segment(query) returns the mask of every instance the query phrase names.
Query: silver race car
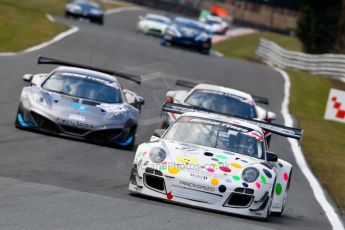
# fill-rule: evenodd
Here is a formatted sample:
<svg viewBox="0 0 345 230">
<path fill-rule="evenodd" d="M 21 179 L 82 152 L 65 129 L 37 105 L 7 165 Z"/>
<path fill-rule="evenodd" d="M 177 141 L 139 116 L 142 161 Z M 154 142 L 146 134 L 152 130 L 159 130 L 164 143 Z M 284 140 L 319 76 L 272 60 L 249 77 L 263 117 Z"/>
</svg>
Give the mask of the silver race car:
<svg viewBox="0 0 345 230">
<path fill-rule="evenodd" d="M 264 130 L 280 135 L 297 139 L 301 139 L 303 131 L 299 129 L 248 119 L 233 118 L 228 115 L 181 104 L 165 103 L 163 110 L 169 112 L 183 114 L 166 130 L 156 130 L 149 143 L 142 143 L 138 148 L 134 160 L 129 183 L 129 193 L 145 195 L 192 206 L 258 218 L 266 221 L 272 212 L 281 215 L 284 209 L 291 178 L 292 164 L 278 158 L 276 154 L 269 152 L 265 139 Z"/>
<path fill-rule="evenodd" d="M 137 95 L 133 92 L 122 88 L 117 78 L 120 77 L 140 84 L 141 80 L 140 76 L 93 67 L 59 60 L 45 57 L 39 57 L 38 64 L 48 64 L 63 65 L 56 68 L 49 74 L 44 73 L 40 74 L 25 74 L 22 79 L 29 84 L 23 88 L 20 98 L 20 101 L 15 123 L 17 128 L 27 129 L 104 144 L 130 148 L 134 145 L 137 126 L 141 107 L 144 103 L 144 98 Z"/>
</svg>

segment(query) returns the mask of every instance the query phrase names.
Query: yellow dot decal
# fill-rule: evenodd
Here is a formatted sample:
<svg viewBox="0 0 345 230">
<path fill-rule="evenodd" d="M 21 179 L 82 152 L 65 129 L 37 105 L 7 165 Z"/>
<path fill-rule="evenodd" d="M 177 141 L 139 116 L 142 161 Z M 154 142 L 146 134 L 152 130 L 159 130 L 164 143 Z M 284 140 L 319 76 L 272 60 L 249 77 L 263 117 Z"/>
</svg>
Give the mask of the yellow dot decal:
<svg viewBox="0 0 345 230">
<path fill-rule="evenodd" d="M 199 161 L 198 160 L 195 156 L 177 156 L 176 159 L 176 161 L 184 164 L 195 164 Z"/>
<path fill-rule="evenodd" d="M 243 167 L 239 164 L 234 162 L 229 165 L 235 168 L 241 169 Z"/>
<path fill-rule="evenodd" d="M 212 168 L 218 168 L 218 164 L 214 163 L 211 163 Z"/>
<path fill-rule="evenodd" d="M 178 174 L 180 171 L 180 169 L 176 167 L 169 167 L 168 172 L 171 174 Z"/>
<path fill-rule="evenodd" d="M 212 178 L 211 180 L 211 184 L 215 186 L 219 184 L 219 180 L 216 178 Z"/>
</svg>

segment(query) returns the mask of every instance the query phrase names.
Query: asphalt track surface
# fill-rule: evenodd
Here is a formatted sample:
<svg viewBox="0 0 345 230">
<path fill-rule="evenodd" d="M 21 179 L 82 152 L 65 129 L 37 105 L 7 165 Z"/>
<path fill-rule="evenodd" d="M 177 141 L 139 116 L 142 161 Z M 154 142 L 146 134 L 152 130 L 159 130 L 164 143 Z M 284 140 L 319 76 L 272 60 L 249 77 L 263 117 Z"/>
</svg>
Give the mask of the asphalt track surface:
<svg viewBox="0 0 345 230">
<path fill-rule="evenodd" d="M 0 57 L 1 80 L 0 91 L 0 222 L 0 229 L 175 229 L 323 229 L 330 229 L 331 227 L 323 211 L 313 196 L 312 190 L 294 162 L 293 155 L 286 139 L 274 136 L 272 148 L 280 157 L 295 165 L 285 213 L 282 217 L 272 217 L 268 223 L 241 217 L 202 210 L 129 195 L 127 189 L 130 170 L 134 152 L 117 149 L 15 129 L 14 122 L 19 97 L 23 83 L 20 77 L 25 73 L 37 73 L 50 71 L 53 66 L 36 66 L 37 56 L 40 54 L 107 68 L 147 74 L 142 87 L 122 81 L 124 85 L 139 92 L 146 100 L 138 132 L 137 143 L 147 141 L 154 130 L 159 127 L 159 116 L 164 92 L 173 86 L 164 77 L 178 76 L 183 78 L 216 83 L 270 98 L 272 110 L 278 113 L 278 122 L 283 120 L 279 113 L 283 96 L 284 79 L 267 66 L 257 64 L 213 56 L 206 56 L 187 50 L 170 47 L 160 47 L 158 39 L 134 33 L 137 17 L 145 12 L 138 10 L 108 15 L 104 27 L 83 22 L 56 18 L 61 22 L 78 26 L 80 31 L 44 49 L 30 53 L 7 57 Z"/>
</svg>

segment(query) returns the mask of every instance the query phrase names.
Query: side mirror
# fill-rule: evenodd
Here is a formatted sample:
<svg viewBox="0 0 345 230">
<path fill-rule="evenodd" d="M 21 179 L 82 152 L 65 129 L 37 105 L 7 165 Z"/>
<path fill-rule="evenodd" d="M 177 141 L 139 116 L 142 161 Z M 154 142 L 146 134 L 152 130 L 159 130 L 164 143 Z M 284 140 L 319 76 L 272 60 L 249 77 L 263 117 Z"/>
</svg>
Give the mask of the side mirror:
<svg viewBox="0 0 345 230">
<path fill-rule="evenodd" d="M 126 89 L 124 89 L 123 92 L 126 99 L 127 103 L 135 107 L 140 110 L 142 105 L 145 103 L 143 102 L 145 102 L 143 97 L 139 96 L 133 92 Z"/>
<path fill-rule="evenodd" d="M 278 157 L 275 153 L 267 151 L 266 153 L 267 161 L 272 162 L 277 162 L 278 161 Z"/>
<path fill-rule="evenodd" d="M 166 130 L 164 129 L 156 129 L 150 139 L 150 142 L 154 142 L 159 140 L 164 134 Z"/>
<path fill-rule="evenodd" d="M 166 130 L 164 129 L 156 129 L 153 134 L 153 136 L 160 138 L 163 136 Z"/>
<path fill-rule="evenodd" d="M 145 101 L 143 97 L 141 96 L 136 96 L 136 103 L 140 105 L 144 105 L 145 103 Z"/>
<path fill-rule="evenodd" d="M 30 83 L 33 77 L 33 74 L 24 74 L 22 78 L 24 82 L 26 82 Z"/>
<path fill-rule="evenodd" d="M 277 119 L 277 116 L 274 112 L 268 111 L 266 115 L 266 116 L 265 120 L 269 122 L 270 122 Z"/>
</svg>

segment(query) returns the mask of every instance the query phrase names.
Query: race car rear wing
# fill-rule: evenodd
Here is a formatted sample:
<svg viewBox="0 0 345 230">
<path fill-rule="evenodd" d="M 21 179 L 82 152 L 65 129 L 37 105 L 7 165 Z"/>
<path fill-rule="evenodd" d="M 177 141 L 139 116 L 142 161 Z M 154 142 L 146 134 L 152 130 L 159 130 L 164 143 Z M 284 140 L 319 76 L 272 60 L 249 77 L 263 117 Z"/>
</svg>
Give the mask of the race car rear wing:
<svg viewBox="0 0 345 230">
<path fill-rule="evenodd" d="M 37 64 L 42 64 L 61 65 L 66 66 L 75 67 L 92 70 L 104 73 L 129 80 L 134 82 L 138 84 L 141 84 L 141 77 L 139 76 L 126 73 L 117 71 L 109 70 L 97 67 L 82 64 L 65 61 L 53 58 L 41 56 L 40 57 L 39 55 Z"/>
<path fill-rule="evenodd" d="M 176 85 L 177 85 L 188 88 L 192 88 L 199 84 L 200 83 L 196 83 L 191 81 L 186 80 L 178 79 L 175 84 Z M 257 103 L 268 105 L 269 105 L 269 99 L 264 97 L 259 96 L 251 95 L 254 101 Z"/>
<path fill-rule="evenodd" d="M 203 112 L 217 114 L 225 116 L 232 118 L 237 118 L 235 119 L 243 120 L 256 125 L 263 129 L 263 130 L 283 136 L 292 138 L 297 139 L 301 143 L 303 135 L 303 129 L 288 127 L 278 124 L 274 124 L 256 120 L 235 116 L 231 116 L 227 114 L 219 112 L 216 112 L 206 109 L 193 106 L 179 104 L 166 102 L 163 106 L 162 111 L 174 113 L 178 114 L 182 114 L 186 112 Z"/>
</svg>

